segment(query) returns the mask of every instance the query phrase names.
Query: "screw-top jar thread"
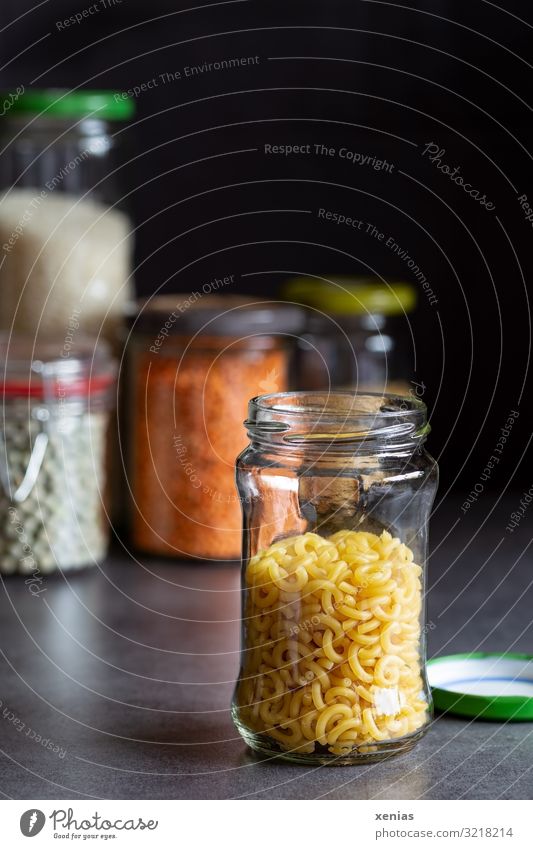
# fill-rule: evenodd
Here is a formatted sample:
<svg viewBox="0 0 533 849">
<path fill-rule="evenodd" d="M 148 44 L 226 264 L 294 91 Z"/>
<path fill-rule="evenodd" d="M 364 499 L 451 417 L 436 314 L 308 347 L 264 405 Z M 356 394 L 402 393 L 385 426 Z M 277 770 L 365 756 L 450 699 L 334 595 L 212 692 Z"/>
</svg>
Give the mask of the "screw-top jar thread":
<svg viewBox="0 0 533 849">
<path fill-rule="evenodd" d="M 361 394 L 350 391 L 333 391 L 328 393 L 316 392 L 289 392 L 259 396 L 251 400 L 245 425 L 252 442 L 267 444 L 280 449 L 300 449 L 322 453 L 351 451 L 361 454 L 380 450 L 397 451 L 413 450 L 423 444 L 430 430 L 425 403 L 413 397 L 367 393 Z"/>
</svg>

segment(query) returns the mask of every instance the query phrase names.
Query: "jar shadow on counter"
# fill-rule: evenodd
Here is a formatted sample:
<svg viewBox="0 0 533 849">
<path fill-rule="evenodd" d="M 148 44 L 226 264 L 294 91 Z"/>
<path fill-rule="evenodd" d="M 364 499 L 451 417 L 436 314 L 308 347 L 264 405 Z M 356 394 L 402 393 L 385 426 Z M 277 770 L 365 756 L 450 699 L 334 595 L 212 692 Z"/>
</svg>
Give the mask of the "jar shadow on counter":
<svg viewBox="0 0 533 849">
<path fill-rule="evenodd" d="M 165 751 L 164 747 L 168 745 L 168 751 L 174 758 L 179 757 L 179 749 L 185 749 L 190 763 L 191 754 L 195 749 L 209 751 L 210 761 L 212 756 L 216 759 L 216 752 L 218 748 L 233 745 L 241 746 L 240 738 L 236 737 L 224 711 L 220 711 L 220 715 L 224 717 L 224 721 L 213 720 L 212 715 L 207 717 L 206 722 L 199 721 L 192 716 L 187 717 L 186 722 L 171 724 L 175 717 L 171 713 L 167 714 L 167 727 L 160 729 L 154 735 L 154 719 L 152 715 L 144 722 L 127 724 L 127 733 L 124 729 L 124 723 L 118 722 L 114 729 L 112 725 L 105 730 L 111 734 L 115 732 L 126 752 L 130 749 L 134 756 L 138 756 L 139 745 L 157 745 L 157 751 Z M 225 754 L 221 752 L 221 764 L 227 755 L 227 749 Z M 200 753 L 198 759 L 202 758 Z"/>
</svg>

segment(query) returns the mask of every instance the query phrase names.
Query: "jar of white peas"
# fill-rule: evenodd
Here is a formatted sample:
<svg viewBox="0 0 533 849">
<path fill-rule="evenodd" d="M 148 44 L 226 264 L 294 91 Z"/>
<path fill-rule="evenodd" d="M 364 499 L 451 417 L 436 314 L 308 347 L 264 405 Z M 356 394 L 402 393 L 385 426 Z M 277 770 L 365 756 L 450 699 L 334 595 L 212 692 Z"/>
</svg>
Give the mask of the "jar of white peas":
<svg viewBox="0 0 533 849">
<path fill-rule="evenodd" d="M 40 580 L 41 576 L 54 571 L 75 569 L 101 562 L 107 553 L 109 526 L 104 509 L 109 422 L 115 394 L 116 366 L 106 343 L 78 334 L 75 327 L 66 330 L 65 338 L 37 340 L 30 336 L 0 334 L 0 355 L 2 398 L 2 422 L 0 426 L 0 574 L 20 573 Z M 36 579 L 29 585 L 35 595 L 40 585 Z"/>
<path fill-rule="evenodd" d="M 241 668 L 232 706 L 234 722 L 247 744 L 258 752 L 305 763 L 350 764 L 377 759 L 408 750 L 425 731 L 432 715 L 425 671 L 424 583 L 429 515 L 437 487 L 438 468 L 423 446 L 429 430 L 425 406 L 418 398 L 337 392 L 292 392 L 261 396 L 250 401 L 247 425 L 250 443 L 237 460 L 237 481 L 244 517 L 242 644 Z"/>
</svg>

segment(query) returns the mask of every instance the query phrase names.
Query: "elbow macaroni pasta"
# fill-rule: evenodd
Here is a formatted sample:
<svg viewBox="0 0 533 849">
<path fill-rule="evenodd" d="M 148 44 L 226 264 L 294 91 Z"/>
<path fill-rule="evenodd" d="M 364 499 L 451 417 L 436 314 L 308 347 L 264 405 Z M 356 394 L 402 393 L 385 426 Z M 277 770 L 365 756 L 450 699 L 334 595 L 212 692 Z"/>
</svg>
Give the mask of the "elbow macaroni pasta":
<svg viewBox="0 0 533 849">
<path fill-rule="evenodd" d="M 235 700 L 239 722 L 252 732 L 263 734 L 277 742 L 282 750 L 308 755 L 323 746 L 333 755 L 374 751 L 377 743 L 411 735 L 429 721 L 419 653 L 422 594 L 421 567 L 414 563 L 412 550 L 386 531 L 378 535 L 362 531 L 342 530 L 326 539 L 312 532 L 280 540 L 250 559 L 245 570 L 244 660 Z"/>
</svg>

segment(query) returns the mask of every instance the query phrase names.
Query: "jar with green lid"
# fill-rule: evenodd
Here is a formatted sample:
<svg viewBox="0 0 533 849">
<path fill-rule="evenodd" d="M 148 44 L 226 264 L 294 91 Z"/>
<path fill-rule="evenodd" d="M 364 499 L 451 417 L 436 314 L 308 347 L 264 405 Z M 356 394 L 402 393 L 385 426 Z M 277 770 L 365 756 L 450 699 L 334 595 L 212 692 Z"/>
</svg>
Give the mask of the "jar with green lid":
<svg viewBox="0 0 533 849">
<path fill-rule="evenodd" d="M 120 141 L 124 134 L 124 122 L 134 114 L 133 102 L 110 91 L 40 89 L 27 89 L 10 97 L 5 91 L 0 97 L 4 103 L 4 113 L 0 120 L 2 154 L 0 168 L 0 327 L 28 334 L 65 332 L 68 321 L 75 320 L 82 331 L 91 334 L 102 333 L 111 343 L 116 343 L 126 308 L 133 296 L 131 277 L 132 225 L 122 206 Z"/>
<path fill-rule="evenodd" d="M 2 422 L 0 428 L 0 573 L 46 574 L 57 569 L 71 570 L 101 561 L 107 552 L 109 530 L 104 504 L 106 485 L 105 472 L 109 421 L 115 395 L 116 367 L 106 343 L 80 336 L 74 341 L 57 342 L 48 340 L 35 342 L 31 337 L 0 335 L 0 355 L 2 406 Z"/>
<path fill-rule="evenodd" d="M 412 374 L 409 355 L 410 335 L 409 316 L 416 304 L 416 291 L 411 285 L 401 282 L 385 283 L 374 278 L 337 277 L 295 278 L 286 282 L 283 291 L 283 297 L 306 307 L 306 331 L 300 341 L 296 368 L 297 376 L 296 382 L 301 390 L 321 390 L 330 388 L 351 389 L 361 392 L 390 392 L 404 394 L 409 392 Z"/>
</svg>

